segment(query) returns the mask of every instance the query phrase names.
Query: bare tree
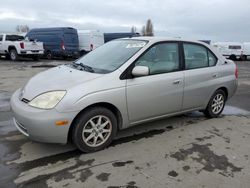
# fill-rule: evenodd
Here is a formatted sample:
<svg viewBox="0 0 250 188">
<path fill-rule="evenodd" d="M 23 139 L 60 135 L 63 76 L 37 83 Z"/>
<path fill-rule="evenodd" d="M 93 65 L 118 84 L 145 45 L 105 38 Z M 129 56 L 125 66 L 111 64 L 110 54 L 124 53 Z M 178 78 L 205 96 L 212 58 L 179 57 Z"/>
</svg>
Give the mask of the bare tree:
<svg viewBox="0 0 250 188">
<path fill-rule="evenodd" d="M 141 31 L 141 35 L 144 36 L 154 36 L 153 25 L 152 21 L 150 20 L 152 19 L 148 19 L 146 23 L 146 26 L 143 26 Z"/>
<path fill-rule="evenodd" d="M 145 31 L 146 35 L 147 36 L 154 36 L 153 25 L 152 21 L 150 20 L 152 19 L 148 19 L 146 25 L 146 29 L 145 27 L 146 33 Z"/>
<path fill-rule="evenodd" d="M 137 29 L 135 26 L 132 26 L 131 31 L 131 33 L 136 33 Z"/>
<path fill-rule="evenodd" d="M 146 36 L 146 28 L 147 27 L 143 26 L 141 31 L 141 35 L 144 36 Z"/>
<path fill-rule="evenodd" d="M 17 33 L 18 32 L 22 32 L 26 33 L 30 30 L 29 29 L 28 25 L 17 25 L 16 28 Z"/>
</svg>

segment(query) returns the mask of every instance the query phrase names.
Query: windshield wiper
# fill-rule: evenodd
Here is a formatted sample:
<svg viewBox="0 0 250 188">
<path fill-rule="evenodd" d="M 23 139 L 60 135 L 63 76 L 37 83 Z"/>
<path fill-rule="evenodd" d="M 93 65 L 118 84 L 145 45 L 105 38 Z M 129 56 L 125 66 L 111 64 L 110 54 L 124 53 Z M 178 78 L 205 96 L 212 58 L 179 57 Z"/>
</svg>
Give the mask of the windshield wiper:
<svg viewBox="0 0 250 188">
<path fill-rule="evenodd" d="M 76 67 L 81 66 L 85 71 L 92 72 L 92 73 L 95 72 L 93 68 L 89 66 L 82 64 L 84 63 L 78 63 L 80 64 L 73 62 L 73 65 Z"/>
</svg>

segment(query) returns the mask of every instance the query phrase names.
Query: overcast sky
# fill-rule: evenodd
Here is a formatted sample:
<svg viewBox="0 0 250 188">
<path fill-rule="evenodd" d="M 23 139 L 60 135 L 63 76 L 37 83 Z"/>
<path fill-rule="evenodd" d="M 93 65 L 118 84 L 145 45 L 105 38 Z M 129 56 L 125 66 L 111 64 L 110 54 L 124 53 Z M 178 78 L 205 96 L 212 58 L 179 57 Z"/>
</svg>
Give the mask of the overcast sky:
<svg viewBox="0 0 250 188">
<path fill-rule="evenodd" d="M 109 0 L 105 1 L 99 0 L 81 0 L 2 0 L 0 8 L 0 31 L 14 31 L 16 26 L 20 24 L 26 24 L 31 28 L 42 27 L 70 26 L 79 29 L 97 29 L 104 32 L 125 32 L 130 31 L 131 26 L 135 25 L 140 33 L 142 26 L 149 17 L 153 20 L 155 35 L 158 36 L 179 37 L 197 39 L 206 39 L 216 41 L 250 41 L 250 0 Z"/>
</svg>

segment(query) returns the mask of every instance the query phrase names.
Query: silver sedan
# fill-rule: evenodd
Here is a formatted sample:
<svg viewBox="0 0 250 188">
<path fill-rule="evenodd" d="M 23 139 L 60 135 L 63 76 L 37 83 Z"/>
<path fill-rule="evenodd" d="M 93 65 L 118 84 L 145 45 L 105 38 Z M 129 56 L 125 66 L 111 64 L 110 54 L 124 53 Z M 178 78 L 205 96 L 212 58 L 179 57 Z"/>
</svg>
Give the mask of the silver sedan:
<svg viewBox="0 0 250 188">
<path fill-rule="evenodd" d="M 145 122 L 192 111 L 200 110 L 209 118 L 218 117 L 222 112 L 226 101 L 236 92 L 238 72 L 237 68 L 233 61 L 227 60 L 209 45 L 201 42 L 176 39 L 171 39 L 151 37 L 141 37 L 130 39 L 120 39 L 109 42 L 86 55 L 71 64 L 59 66 L 38 74 L 29 80 L 25 86 L 14 93 L 11 99 L 11 107 L 14 113 L 14 122 L 18 130 L 32 140 L 43 142 L 58 143 L 67 143 L 70 139 L 82 152 L 91 152 L 103 149 L 109 145 L 119 130 Z"/>
</svg>

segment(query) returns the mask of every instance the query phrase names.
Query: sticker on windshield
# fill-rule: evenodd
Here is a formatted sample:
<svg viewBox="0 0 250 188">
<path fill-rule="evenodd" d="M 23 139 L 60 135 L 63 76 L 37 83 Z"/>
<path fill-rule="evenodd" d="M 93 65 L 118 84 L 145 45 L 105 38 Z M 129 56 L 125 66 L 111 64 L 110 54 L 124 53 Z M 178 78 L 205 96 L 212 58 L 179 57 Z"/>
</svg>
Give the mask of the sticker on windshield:
<svg viewBox="0 0 250 188">
<path fill-rule="evenodd" d="M 127 45 L 126 48 L 141 48 L 145 46 L 146 42 L 141 42 L 139 43 L 132 43 Z"/>
</svg>

